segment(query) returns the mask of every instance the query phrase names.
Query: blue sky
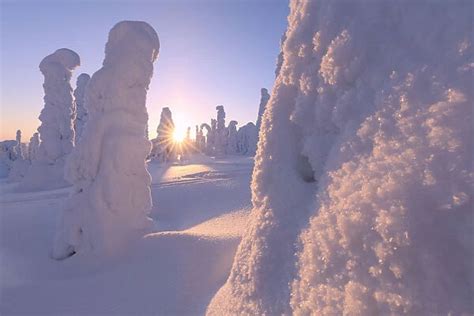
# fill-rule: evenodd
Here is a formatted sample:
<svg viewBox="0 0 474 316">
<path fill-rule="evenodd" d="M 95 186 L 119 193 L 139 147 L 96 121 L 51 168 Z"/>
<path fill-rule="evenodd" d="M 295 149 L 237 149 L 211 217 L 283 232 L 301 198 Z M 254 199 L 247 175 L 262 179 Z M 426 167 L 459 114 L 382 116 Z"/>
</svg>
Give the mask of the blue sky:
<svg viewBox="0 0 474 316">
<path fill-rule="evenodd" d="M 72 82 L 74 88 L 77 75 L 84 72 L 92 74 L 100 68 L 104 55 L 104 48 L 109 30 L 120 20 L 143 20 L 152 25 L 159 35 L 161 44 L 160 55 L 155 65 L 155 72 L 150 88 L 147 103 L 150 119 L 150 136 L 154 137 L 162 106 L 170 107 L 179 128 L 210 121 L 215 115 L 215 105 L 224 104 L 228 121 L 235 118 L 241 126 L 256 119 L 261 87 L 271 88 L 274 80 L 275 61 L 279 51 L 279 40 L 287 25 L 288 5 L 287 0 L 210 0 L 104 1 L 1 1 L 1 90 L 0 139 L 14 138 L 16 129 L 22 129 L 26 141 L 41 123 L 37 118 L 43 106 L 42 76 L 38 68 L 41 59 L 59 48 L 66 47 L 75 51 L 81 56 L 81 66 L 75 70 Z"/>
</svg>

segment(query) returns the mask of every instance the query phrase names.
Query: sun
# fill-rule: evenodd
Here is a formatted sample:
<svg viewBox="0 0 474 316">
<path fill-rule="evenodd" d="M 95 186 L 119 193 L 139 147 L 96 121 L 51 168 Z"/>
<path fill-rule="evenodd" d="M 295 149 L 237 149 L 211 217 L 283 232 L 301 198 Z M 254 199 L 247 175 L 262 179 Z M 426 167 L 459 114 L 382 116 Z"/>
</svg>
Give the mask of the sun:
<svg viewBox="0 0 474 316">
<path fill-rule="evenodd" d="M 179 143 L 183 141 L 186 135 L 186 131 L 182 129 L 176 128 L 175 128 L 172 135 L 173 139 L 174 142 Z"/>
</svg>

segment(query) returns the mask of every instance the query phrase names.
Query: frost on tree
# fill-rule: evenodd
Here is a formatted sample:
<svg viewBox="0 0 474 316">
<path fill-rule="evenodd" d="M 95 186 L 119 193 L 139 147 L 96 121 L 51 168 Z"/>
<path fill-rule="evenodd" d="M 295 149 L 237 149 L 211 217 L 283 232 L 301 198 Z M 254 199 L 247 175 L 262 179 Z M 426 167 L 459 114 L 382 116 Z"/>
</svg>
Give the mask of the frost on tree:
<svg viewBox="0 0 474 316">
<path fill-rule="evenodd" d="M 28 172 L 22 181 L 21 187 L 28 190 L 54 188 L 65 186 L 67 183 L 64 179 L 64 167 L 65 159 L 71 151 L 74 145 L 74 131 L 73 127 L 74 109 L 72 90 L 70 83 L 73 69 L 80 65 L 80 60 L 78 55 L 70 49 L 63 48 L 56 51 L 42 60 L 39 67 L 44 77 L 44 82 L 43 86 L 45 94 L 44 99 L 44 107 L 39 117 L 41 124 L 38 130 L 41 137 L 41 141 L 37 156 Z"/>
<path fill-rule="evenodd" d="M 84 127 L 87 120 L 87 111 L 84 105 L 84 97 L 86 86 L 90 79 L 90 75 L 83 73 L 78 76 L 76 83 L 76 88 L 74 91 L 74 95 L 76 107 L 76 118 L 74 122 L 75 136 L 75 143 L 76 145 L 79 141 L 83 132 Z"/>
<path fill-rule="evenodd" d="M 263 88 L 261 90 L 261 97 L 259 107 L 258 116 L 256 125 L 257 129 L 257 131 L 260 131 L 262 117 L 265 110 L 267 104 L 270 98 L 270 96 L 267 89 Z"/>
<path fill-rule="evenodd" d="M 66 167 L 66 177 L 73 185 L 73 192 L 68 201 L 58 229 L 52 257 L 61 260 L 76 253 L 91 252 L 97 255 L 107 255 L 117 253 L 131 240 L 143 234 L 144 230 L 149 229 L 151 222 L 147 215 L 152 205 L 150 190 L 151 178 L 145 167 L 145 160 L 150 151 L 151 143 L 146 139 L 144 131 L 147 122 L 146 95 L 153 72 L 153 62 L 158 58 L 159 44 L 158 36 L 152 27 L 144 22 L 124 21 L 115 25 L 110 32 L 106 46 L 103 67 L 92 76 L 85 93 L 85 102 L 88 112 L 88 121 L 80 142 L 71 154 Z"/>
<path fill-rule="evenodd" d="M 157 128 L 157 137 L 152 140 L 153 145 L 152 152 L 152 158 L 162 162 L 166 162 L 174 160 L 175 156 L 175 152 L 173 136 L 174 131 L 175 127 L 172 116 L 172 111 L 167 107 L 163 107 L 160 118 L 160 122 Z"/>
<path fill-rule="evenodd" d="M 256 152 L 258 133 L 257 127 L 251 121 L 245 125 L 239 128 L 237 135 L 237 144 L 238 152 L 243 155 L 249 156 L 253 156 Z"/>
<path fill-rule="evenodd" d="M 17 158 L 15 147 L 17 146 L 17 141 L 13 140 L 8 140 L 0 142 L 0 176 L 1 178 L 6 177 L 8 176 L 12 168 L 14 162 Z"/>
<path fill-rule="evenodd" d="M 449 315 L 473 314 L 474 276 L 472 269 L 474 255 L 473 198 L 473 88 L 472 4 L 465 1 L 435 2 L 430 1 L 398 2 L 304 0 L 292 2 L 288 28 L 283 46 L 283 63 L 263 118 L 252 183 L 253 208 L 247 229 L 238 248 L 229 278 L 213 299 L 207 311 L 209 315 L 279 315 L 284 314 L 307 315 Z"/>
</svg>

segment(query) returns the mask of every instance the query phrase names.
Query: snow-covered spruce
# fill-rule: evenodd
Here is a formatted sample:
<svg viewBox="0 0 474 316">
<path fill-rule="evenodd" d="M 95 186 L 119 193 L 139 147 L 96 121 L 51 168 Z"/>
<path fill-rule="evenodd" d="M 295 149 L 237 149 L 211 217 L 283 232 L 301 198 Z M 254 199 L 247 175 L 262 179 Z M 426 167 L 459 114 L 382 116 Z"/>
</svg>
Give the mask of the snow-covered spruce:
<svg viewBox="0 0 474 316">
<path fill-rule="evenodd" d="M 39 150 L 39 146 L 40 142 L 39 137 L 39 135 L 36 131 L 30 139 L 30 141 L 28 145 L 28 158 L 30 161 L 31 162 L 36 159 L 38 150 Z"/>
<path fill-rule="evenodd" d="M 227 133 L 225 124 L 225 120 L 226 114 L 223 105 L 218 105 L 217 107 L 216 105 L 217 115 L 216 123 L 215 144 L 214 143 L 215 151 L 215 155 L 218 156 L 222 156 L 226 154 L 227 140 Z"/>
<path fill-rule="evenodd" d="M 11 166 L 8 177 L 10 181 L 19 181 L 23 179 L 28 170 L 30 166 L 30 161 L 24 157 L 28 154 L 23 152 L 23 145 L 21 141 L 21 137 L 22 135 L 21 130 L 17 130 L 16 135 L 16 144 L 13 148 L 14 160 L 11 164 Z"/>
<path fill-rule="evenodd" d="M 464 1 L 437 2 L 427 1 L 406 2 L 342 1 L 292 1 L 288 29 L 283 47 L 283 63 L 264 117 L 253 177 L 253 209 L 249 226 L 238 249 L 229 278 L 213 299 L 207 311 L 210 315 L 284 315 L 348 315 L 399 314 L 420 315 L 473 314 L 474 279 L 472 268 L 474 255 L 473 198 L 474 171 L 472 165 L 473 141 L 473 50 L 471 28 L 473 16 L 472 5 Z"/>
<path fill-rule="evenodd" d="M 53 251 L 53 258 L 62 259 L 77 253 L 91 252 L 97 255 L 107 255 L 119 252 L 126 244 L 148 229 L 152 221 L 146 216 L 152 205 L 150 190 L 151 178 L 145 167 L 145 160 L 150 151 L 151 145 L 145 136 L 145 126 L 147 122 L 146 95 L 153 72 L 153 63 L 158 57 L 159 41 L 155 30 L 145 22 L 124 21 L 115 25 L 110 32 L 106 46 L 103 67 L 93 75 L 86 90 L 85 103 L 89 115 L 87 125 L 80 142 L 71 154 L 67 162 L 66 177 L 73 185 L 73 192 L 62 215 Z"/>
<path fill-rule="evenodd" d="M 74 51 L 64 48 L 56 51 L 42 60 L 39 66 L 40 70 L 44 76 L 44 82 L 43 86 L 45 94 L 44 99 L 45 105 L 39 117 L 42 123 L 38 129 L 41 137 L 41 143 L 36 158 L 28 172 L 23 179 L 20 186 L 23 190 L 48 189 L 60 187 L 64 186 L 68 184 L 64 179 L 64 167 L 65 159 L 71 151 L 74 145 L 74 131 L 73 127 L 74 107 L 72 92 L 70 81 L 73 69 L 80 65 L 80 58 Z"/>
<path fill-rule="evenodd" d="M 13 140 L 8 140 L 0 142 L 0 176 L 1 178 L 6 177 L 8 176 L 12 168 L 13 164 L 17 157 L 16 152 L 17 141 Z"/>
<path fill-rule="evenodd" d="M 166 162 L 174 160 L 176 155 L 173 140 L 173 135 L 175 128 L 172 116 L 172 112 L 168 107 L 164 107 L 162 110 L 159 124 L 157 128 L 157 137 L 152 140 L 153 147 L 152 148 L 151 157 L 162 162 Z"/>
<path fill-rule="evenodd" d="M 258 133 L 260 130 L 262 117 L 265 110 L 267 104 L 270 98 L 270 96 L 267 89 L 266 88 L 262 88 L 261 91 L 261 97 L 259 107 L 258 115 L 256 125 Z"/>
<path fill-rule="evenodd" d="M 227 145 L 226 152 L 229 154 L 236 154 L 238 151 L 237 126 L 238 122 L 234 120 L 230 121 L 228 126 L 227 129 Z"/>
<path fill-rule="evenodd" d="M 243 155 L 252 156 L 256 153 L 258 133 L 256 126 L 251 121 L 245 125 L 239 128 L 237 135 L 237 144 L 238 152 Z"/>
<path fill-rule="evenodd" d="M 74 90 L 74 94 L 76 109 L 76 117 L 74 122 L 75 136 L 75 144 L 79 143 L 86 121 L 87 123 L 87 111 L 84 105 L 84 97 L 86 86 L 90 79 L 90 75 L 83 73 L 78 76 L 76 83 L 76 89 Z"/>
</svg>

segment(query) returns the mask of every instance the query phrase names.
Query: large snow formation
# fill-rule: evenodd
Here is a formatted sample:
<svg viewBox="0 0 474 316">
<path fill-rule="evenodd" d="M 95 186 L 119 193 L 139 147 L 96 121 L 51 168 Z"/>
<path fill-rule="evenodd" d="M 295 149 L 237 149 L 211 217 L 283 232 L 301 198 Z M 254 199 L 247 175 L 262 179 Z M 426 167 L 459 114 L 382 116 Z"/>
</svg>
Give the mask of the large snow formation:
<svg viewBox="0 0 474 316">
<path fill-rule="evenodd" d="M 33 134 L 28 145 L 28 158 L 30 161 L 31 162 L 36 159 L 38 150 L 39 150 L 39 146 L 40 142 L 39 138 L 39 134 L 37 132 Z"/>
<path fill-rule="evenodd" d="M 17 158 L 16 149 L 15 149 L 17 145 L 17 141 L 13 140 L 8 140 L 0 142 L 0 177 L 2 178 L 8 176 L 14 162 Z"/>
<path fill-rule="evenodd" d="M 63 48 L 56 51 L 42 60 L 39 66 L 40 70 L 44 76 L 44 82 L 43 86 L 45 94 L 44 99 L 45 105 L 39 117 L 42 123 L 38 130 L 41 137 L 41 142 L 36 159 L 23 180 L 20 186 L 24 189 L 45 189 L 59 187 L 67 185 L 64 179 L 64 165 L 66 157 L 71 151 L 74 145 L 74 137 L 73 120 L 75 112 L 70 81 L 73 69 L 80 65 L 80 58 L 74 51 Z"/>
<path fill-rule="evenodd" d="M 83 73 L 78 76 L 76 83 L 76 89 L 74 90 L 74 94 L 76 109 L 76 117 L 74 122 L 75 136 L 75 143 L 76 145 L 79 141 L 83 132 L 85 124 L 87 121 L 87 111 L 84 106 L 84 97 L 86 86 L 90 79 L 90 75 Z"/>
<path fill-rule="evenodd" d="M 87 125 L 80 142 L 71 154 L 66 167 L 66 177 L 73 185 L 73 192 L 62 215 L 52 256 L 60 260 L 78 252 L 92 252 L 98 255 L 107 255 L 117 253 L 128 241 L 141 234 L 148 228 L 151 222 L 147 215 L 152 205 L 150 190 L 151 178 L 145 167 L 145 160 L 151 150 L 151 143 L 145 138 L 145 127 L 147 122 L 146 95 L 153 72 L 153 63 L 158 57 L 159 41 L 155 30 L 145 22 L 124 21 L 115 25 L 110 32 L 106 46 L 103 67 L 92 76 L 86 90 L 85 105 L 89 115 Z"/>
<path fill-rule="evenodd" d="M 248 228 L 239 246 L 229 279 L 213 299 L 208 309 L 210 315 L 276 315 L 285 314 L 344 315 L 401 314 L 420 315 L 473 314 L 474 289 L 473 160 L 473 88 L 472 3 L 465 1 L 436 2 L 423 0 L 414 2 L 295 0 L 291 4 L 288 28 L 283 46 L 283 62 L 263 119 L 252 184 L 254 206 Z"/>
<path fill-rule="evenodd" d="M 215 151 L 215 155 L 218 156 L 222 156 L 226 154 L 227 140 L 227 132 L 225 124 L 225 120 L 226 114 L 223 105 L 219 105 L 215 107 L 217 111 L 216 125 L 215 144 L 214 143 Z"/>
<path fill-rule="evenodd" d="M 30 166 L 30 160 L 27 159 L 27 152 L 23 152 L 23 144 L 21 141 L 21 137 L 22 135 L 21 130 L 17 130 L 16 135 L 16 145 L 12 148 L 13 152 L 14 160 L 12 161 L 8 177 L 10 181 L 19 181 L 23 179 L 28 170 Z"/>
</svg>

